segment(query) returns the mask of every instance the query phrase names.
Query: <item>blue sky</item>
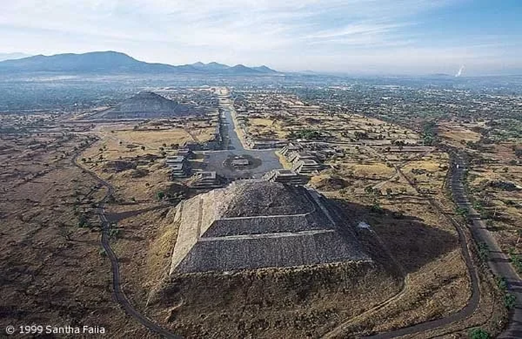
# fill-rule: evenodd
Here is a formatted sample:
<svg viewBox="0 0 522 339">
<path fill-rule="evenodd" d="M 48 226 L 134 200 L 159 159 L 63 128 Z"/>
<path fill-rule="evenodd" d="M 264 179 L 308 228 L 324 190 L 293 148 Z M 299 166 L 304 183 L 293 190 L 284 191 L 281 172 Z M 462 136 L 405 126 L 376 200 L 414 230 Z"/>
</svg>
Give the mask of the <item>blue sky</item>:
<svg viewBox="0 0 522 339">
<path fill-rule="evenodd" d="M 522 2 L 518 0 L 290 0 L 224 0 L 218 1 L 182 0 L 18 0 L 2 2 L 0 13 L 0 53 L 21 52 L 31 54 L 79 53 L 97 50 L 118 50 L 144 61 L 178 64 L 215 61 L 229 64 L 266 65 L 281 70 L 308 70 L 362 74 L 408 74 L 455 73 L 464 64 L 463 75 L 522 73 Z"/>
</svg>

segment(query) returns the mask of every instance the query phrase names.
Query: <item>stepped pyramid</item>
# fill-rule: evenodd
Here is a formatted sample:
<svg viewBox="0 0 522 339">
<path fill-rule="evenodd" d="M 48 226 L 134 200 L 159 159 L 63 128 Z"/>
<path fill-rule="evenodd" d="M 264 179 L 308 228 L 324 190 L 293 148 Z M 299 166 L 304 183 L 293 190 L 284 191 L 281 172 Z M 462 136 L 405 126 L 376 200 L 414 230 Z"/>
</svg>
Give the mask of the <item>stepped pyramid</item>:
<svg viewBox="0 0 522 339">
<path fill-rule="evenodd" d="M 234 182 L 225 188 L 217 189 L 197 196 L 178 204 L 175 222 L 181 223 L 173 253 L 170 274 L 205 272 L 224 272 L 265 268 L 295 267 L 352 261 L 371 261 L 370 256 L 363 251 L 352 227 L 332 210 L 327 199 L 315 191 L 301 186 L 293 186 L 262 180 L 243 180 Z"/>
</svg>

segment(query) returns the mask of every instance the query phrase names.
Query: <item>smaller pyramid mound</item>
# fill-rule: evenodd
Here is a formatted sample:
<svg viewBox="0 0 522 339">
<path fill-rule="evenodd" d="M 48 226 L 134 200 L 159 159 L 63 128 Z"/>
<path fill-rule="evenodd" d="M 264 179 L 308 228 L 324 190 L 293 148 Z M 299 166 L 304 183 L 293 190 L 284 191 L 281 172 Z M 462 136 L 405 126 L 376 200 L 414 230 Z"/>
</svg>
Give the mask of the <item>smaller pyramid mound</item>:
<svg viewBox="0 0 522 339">
<path fill-rule="evenodd" d="M 176 221 L 181 223 L 172 259 L 171 273 L 185 273 L 231 271 L 316 265 L 352 261 L 371 261 L 371 257 L 364 252 L 351 227 L 329 210 L 327 200 L 315 191 L 299 186 L 292 186 L 261 180 L 244 180 L 235 182 L 225 188 L 214 190 L 185 201 L 178 206 Z"/>
<path fill-rule="evenodd" d="M 127 99 L 115 107 L 100 114 L 104 118 L 154 118 L 182 116 L 197 114 L 202 114 L 201 110 L 189 105 L 181 104 L 175 101 L 170 100 L 153 92 L 145 91 L 139 93 L 128 99 Z"/>
</svg>

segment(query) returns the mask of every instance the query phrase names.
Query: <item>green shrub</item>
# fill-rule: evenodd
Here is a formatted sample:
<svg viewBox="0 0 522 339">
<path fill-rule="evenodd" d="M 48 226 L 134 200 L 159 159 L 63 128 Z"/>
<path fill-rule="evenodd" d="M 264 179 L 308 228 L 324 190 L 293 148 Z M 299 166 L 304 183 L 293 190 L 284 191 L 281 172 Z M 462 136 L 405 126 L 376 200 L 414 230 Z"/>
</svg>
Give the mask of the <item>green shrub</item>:
<svg viewBox="0 0 522 339">
<path fill-rule="evenodd" d="M 513 265 L 515 269 L 518 273 L 522 273 L 522 258 L 511 250 L 510 253 L 510 260 Z"/>
<path fill-rule="evenodd" d="M 490 334 L 486 331 L 480 328 L 474 328 L 469 331 L 469 338 L 472 339 L 487 339 L 491 338 Z"/>
<path fill-rule="evenodd" d="M 504 306 L 509 310 L 513 309 L 515 306 L 516 301 L 516 297 L 512 294 L 508 293 L 506 293 L 504 297 Z"/>
<path fill-rule="evenodd" d="M 507 283 L 505 279 L 506 278 L 501 277 L 497 277 L 497 280 L 496 278 L 498 288 L 502 291 L 506 291 L 507 287 Z"/>
<path fill-rule="evenodd" d="M 487 244 L 483 242 L 478 244 L 478 250 L 479 258 L 482 260 L 480 261 L 486 262 L 489 258 L 489 248 Z"/>
</svg>

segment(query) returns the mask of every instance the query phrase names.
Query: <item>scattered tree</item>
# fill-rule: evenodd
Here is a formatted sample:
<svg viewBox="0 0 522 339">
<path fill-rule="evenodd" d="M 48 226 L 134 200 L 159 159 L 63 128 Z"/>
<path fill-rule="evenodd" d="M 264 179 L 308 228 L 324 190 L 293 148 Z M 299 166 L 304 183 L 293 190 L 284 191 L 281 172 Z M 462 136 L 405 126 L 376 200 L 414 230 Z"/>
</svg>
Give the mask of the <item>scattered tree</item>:
<svg viewBox="0 0 522 339">
<path fill-rule="evenodd" d="M 469 338 L 472 339 L 489 339 L 491 338 L 489 333 L 484 330 L 480 328 L 474 328 L 469 331 Z"/>
</svg>

